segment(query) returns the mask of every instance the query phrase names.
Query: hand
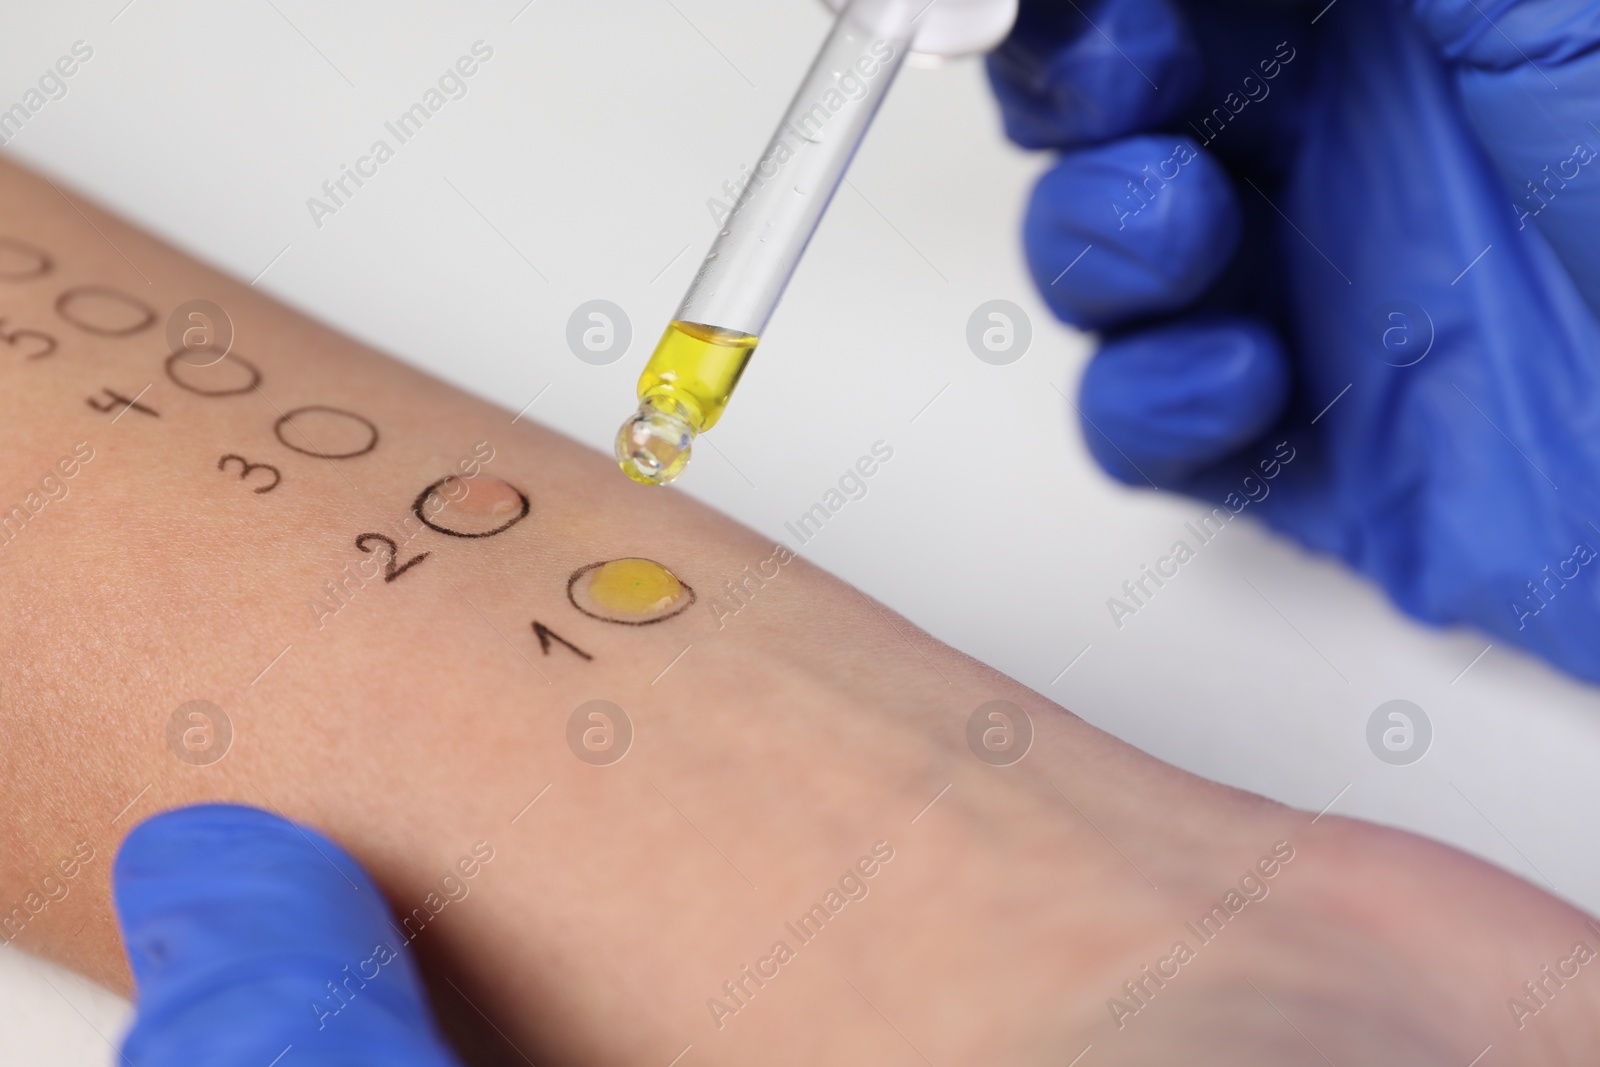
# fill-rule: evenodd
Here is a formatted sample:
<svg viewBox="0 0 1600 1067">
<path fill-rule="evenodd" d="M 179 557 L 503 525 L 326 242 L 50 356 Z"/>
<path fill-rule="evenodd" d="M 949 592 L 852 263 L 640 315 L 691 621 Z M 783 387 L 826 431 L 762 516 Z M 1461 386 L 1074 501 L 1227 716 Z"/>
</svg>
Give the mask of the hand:
<svg viewBox="0 0 1600 1067">
<path fill-rule="evenodd" d="M 372 881 L 342 849 L 317 833 L 253 808 L 208 804 L 164 813 L 138 826 L 122 845 L 113 874 L 116 907 L 138 988 L 138 1015 L 123 1045 L 123 1059 L 144 1067 L 181 1067 L 275 1063 L 291 1046 L 294 1066 L 372 1064 L 387 1067 L 449 1067 L 458 1063 L 434 1028 L 407 944 Z"/>
<path fill-rule="evenodd" d="M 1104 332 L 1076 404 L 1091 452 L 1116 479 L 1195 494 L 1235 514 L 1248 510 L 1316 550 L 1337 555 L 1380 583 L 1404 610 L 1431 623 L 1471 623 L 1591 680 L 1600 680 L 1600 601 L 1593 579 L 1600 539 L 1600 150 L 1600 8 L 1576 0 L 1529 0 L 1492 6 L 1454 0 L 1317 0 L 1307 6 L 1143 0 L 1081 0 L 1081 6 L 1025 5 L 1017 28 L 989 63 L 1010 136 L 1023 145 L 1065 150 L 1035 189 L 1023 231 L 1030 269 L 1052 308 L 1071 324 Z"/>
</svg>

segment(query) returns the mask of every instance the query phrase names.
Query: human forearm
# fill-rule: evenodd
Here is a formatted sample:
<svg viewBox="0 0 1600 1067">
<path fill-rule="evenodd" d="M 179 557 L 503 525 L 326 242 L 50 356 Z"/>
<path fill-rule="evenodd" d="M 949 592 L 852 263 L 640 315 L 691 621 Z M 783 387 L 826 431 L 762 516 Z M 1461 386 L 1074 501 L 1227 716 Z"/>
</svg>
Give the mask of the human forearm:
<svg viewBox="0 0 1600 1067">
<path fill-rule="evenodd" d="M 877 840 L 898 848 L 917 810 L 951 781 L 966 712 L 994 695 L 1041 702 L 888 616 L 869 600 L 679 495 L 634 487 L 605 458 L 445 387 L 311 323 L 82 204 L 92 225 L 48 185 L 12 169 L 0 173 L 0 230 L 48 253 L 51 270 L 5 284 L 6 326 L 50 333 L 58 345 L 46 356 L 0 349 L 6 496 L 24 508 L 0 554 L 5 611 L 7 807 L 19 815 L 4 887 L 13 900 L 79 840 L 98 850 L 74 889 L 81 897 L 32 918 L 19 939 L 116 984 L 125 981 L 102 881 L 118 836 L 146 813 L 215 797 L 276 809 L 329 830 L 371 867 L 401 912 L 418 905 L 478 839 L 497 850 L 466 901 L 443 910 L 428 940 L 532 1033 L 560 1027 L 520 1010 L 536 1002 L 570 1023 L 623 1013 L 633 1021 L 602 1039 L 626 1050 L 705 1024 L 706 1001 Z M 575 570 L 625 556 L 662 562 L 699 596 L 681 615 L 648 626 L 617 625 L 585 616 L 567 597 Z M 568 715 L 596 697 L 626 708 L 637 734 L 627 759 L 606 768 L 584 765 L 566 745 Z M 423 526 L 412 511 L 420 492 L 475 459 L 466 504 L 515 501 L 511 513 L 423 515 L 474 532 L 510 521 L 527 495 L 528 516 L 494 537 L 456 538 Z M 226 308 L 237 336 L 227 360 L 172 356 L 164 332 L 170 310 L 198 296 Z M 169 718 L 193 699 L 217 704 L 235 732 L 227 757 L 206 767 L 182 763 L 168 742 Z M 743 583 L 750 608 L 720 620 L 710 605 L 728 579 Z M 69 477 L 44 475 L 80 441 L 92 457 Z M 371 534 L 397 542 L 396 580 L 372 575 L 385 546 Z M 84 286 L 114 286 L 137 304 L 89 296 L 58 298 Z M 301 427 L 328 453 L 362 452 L 347 459 L 314 459 Z M 80 326 L 120 327 L 154 319 L 126 336 L 95 334 Z M 358 415 L 293 414 L 315 404 Z"/>
<path fill-rule="evenodd" d="M 49 333 L 0 346 L 0 517 L 23 505 L 0 549 L 2 795 L 9 813 L 0 902 L 25 902 L 11 939 L 126 987 L 104 883 L 115 844 L 130 825 L 157 809 L 204 799 L 240 800 L 322 828 L 370 868 L 401 919 L 396 945 L 423 958 L 445 1010 L 481 1024 L 478 1008 L 531 1057 L 573 1062 L 666 1062 L 693 1043 L 695 1062 L 1065 1062 L 1092 1040 L 1103 1063 L 1150 1062 L 1159 1041 L 1223 1003 L 1234 1018 L 1279 1027 L 1239 976 L 1288 1003 L 1358 1012 L 1371 1039 L 1412 1026 L 1432 1040 L 1498 997 L 1497 971 L 1439 986 L 1417 969 L 1369 974 L 1378 944 L 1454 977 L 1488 954 L 1454 933 L 1467 926 L 1528 972 L 1579 917 L 1515 881 L 1440 849 L 1301 814 L 1200 781 L 1141 755 L 896 619 L 861 594 L 679 494 L 635 487 L 606 458 L 394 363 L 205 268 L 15 169 L 0 168 L 0 232 L 48 252 L 51 270 L 0 282 L 5 330 Z M 1125 1036 L 1107 1005 L 1280 842 L 1295 854 L 1223 949 L 1207 952 Z M 584 567 L 623 557 L 662 563 L 698 597 L 680 614 L 644 626 L 603 621 L 583 594 Z M 173 357 L 163 329 L 171 309 L 198 297 L 225 307 L 238 336 L 227 360 Z M 996 698 L 1026 709 L 1036 737 L 1021 763 L 994 767 L 967 749 L 968 717 Z M 572 712 L 598 698 L 625 708 L 635 735 L 625 759 L 597 767 L 568 744 Z M 168 734 L 174 714 L 196 699 L 218 705 L 234 731 L 223 759 L 202 735 Z M 81 328 L 139 324 L 142 311 L 63 293 L 89 285 L 115 285 L 155 317 L 122 337 Z M 1427 916 L 1411 934 L 1384 928 L 1372 898 Z M 34 912 L 25 903 L 47 873 L 67 897 Z M 339 1002 L 307 989 L 308 1036 Z M 82 842 L 96 854 L 67 884 L 57 864 Z M 748 605 L 733 617 L 712 607 L 737 582 Z M 29 254 L 13 247 L 0 269 L 26 274 Z M 844 884 L 859 859 L 894 854 Z M 1449 886 L 1449 902 L 1427 900 L 1428 885 Z"/>
</svg>

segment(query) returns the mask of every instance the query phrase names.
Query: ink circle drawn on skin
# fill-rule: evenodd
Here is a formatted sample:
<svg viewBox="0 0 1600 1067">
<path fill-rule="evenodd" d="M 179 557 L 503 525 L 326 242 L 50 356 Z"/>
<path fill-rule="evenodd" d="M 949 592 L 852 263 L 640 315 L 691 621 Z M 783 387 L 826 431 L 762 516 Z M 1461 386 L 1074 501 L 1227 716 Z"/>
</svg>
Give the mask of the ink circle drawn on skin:
<svg viewBox="0 0 1600 1067">
<path fill-rule="evenodd" d="M 26 281 L 46 275 L 53 270 L 53 261 L 49 253 L 42 249 L 23 241 L 14 238 L 0 237 L 0 280 L 11 281 Z M 11 255 L 16 254 L 12 250 L 20 253 L 22 257 L 33 260 L 33 265 L 27 269 L 19 270 L 10 270 L 8 261 Z"/>
<path fill-rule="evenodd" d="M 208 370 L 221 364 L 222 358 L 209 364 L 194 364 L 185 359 L 188 350 L 172 352 L 167 359 L 165 365 L 166 374 L 172 382 L 187 391 L 205 397 L 223 397 L 245 394 L 255 389 L 263 380 L 261 372 L 253 363 L 239 356 L 232 356 L 232 362 L 244 368 L 250 374 L 250 380 L 241 386 L 209 389 L 200 387 L 184 380 L 178 373 L 178 367 L 187 367 L 193 370 Z"/>
<path fill-rule="evenodd" d="M 55 302 L 55 309 L 61 318 L 86 332 L 100 336 L 119 337 L 131 335 L 149 327 L 156 321 L 156 312 L 135 298 L 110 287 L 91 285 L 71 288 L 62 292 Z M 139 314 L 138 320 L 127 324 L 109 324 L 82 318 L 78 312 L 70 310 L 78 300 L 102 300 L 110 304 L 118 304 Z"/>
<path fill-rule="evenodd" d="M 691 585 L 679 578 L 669 569 L 655 561 L 637 557 L 623 557 L 618 559 L 598 561 L 580 568 L 571 575 L 567 584 L 567 593 L 569 601 L 576 610 L 590 618 L 618 625 L 641 626 L 664 622 L 681 614 L 696 602 L 698 596 Z M 600 614 L 579 603 L 576 593 L 581 580 L 603 566 L 632 560 L 638 560 L 658 568 L 673 580 L 681 589 L 681 602 L 673 605 L 671 610 L 655 617 L 638 619 L 618 618 Z"/>
<path fill-rule="evenodd" d="M 368 419 L 350 412 L 324 405 L 309 405 L 292 410 L 285 414 L 275 423 L 274 432 L 280 442 L 294 451 L 317 458 L 331 459 L 346 459 L 361 456 L 374 450 L 379 440 L 378 427 Z M 367 431 L 368 441 L 359 447 L 340 452 L 325 452 L 315 448 L 306 448 L 292 442 L 284 436 L 285 425 L 291 425 L 294 417 L 311 413 L 326 413 L 359 423 Z M 310 438 L 299 427 L 295 427 L 308 444 Z"/>
<path fill-rule="evenodd" d="M 433 521 L 426 515 L 424 506 L 428 498 L 437 492 L 444 484 L 458 476 L 449 474 L 426 487 L 414 500 L 412 512 L 425 526 L 435 531 L 453 537 L 474 539 L 491 537 L 505 532 L 528 516 L 532 504 L 526 493 L 504 481 L 497 479 L 515 493 L 520 503 L 520 509 L 517 514 L 495 528 L 480 532 L 465 532 L 448 528 Z"/>
</svg>

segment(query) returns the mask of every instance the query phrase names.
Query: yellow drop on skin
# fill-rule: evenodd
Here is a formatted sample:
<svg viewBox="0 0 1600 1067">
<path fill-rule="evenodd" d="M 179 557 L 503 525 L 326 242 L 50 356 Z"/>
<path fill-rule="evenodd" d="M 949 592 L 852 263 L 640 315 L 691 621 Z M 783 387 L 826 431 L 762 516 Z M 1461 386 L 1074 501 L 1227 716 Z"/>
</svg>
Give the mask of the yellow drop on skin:
<svg viewBox="0 0 1600 1067">
<path fill-rule="evenodd" d="M 683 595 L 683 585 L 672 573 L 658 563 L 640 558 L 627 558 L 608 562 L 592 571 L 587 588 L 588 596 L 596 605 L 620 614 L 635 615 L 648 615 L 667 608 Z"/>
</svg>

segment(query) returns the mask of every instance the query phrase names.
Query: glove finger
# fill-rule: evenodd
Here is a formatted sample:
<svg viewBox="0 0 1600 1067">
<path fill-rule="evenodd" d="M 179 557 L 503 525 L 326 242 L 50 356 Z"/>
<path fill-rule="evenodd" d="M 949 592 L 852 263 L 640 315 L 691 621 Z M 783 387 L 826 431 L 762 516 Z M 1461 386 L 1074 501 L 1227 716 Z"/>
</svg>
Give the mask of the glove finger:
<svg viewBox="0 0 1600 1067">
<path fill-rule="evenodd" d="M 1278 419 L 1289 400 L 1291 373 L 1288 358 L 1275 332 L 1256 320 L 1230 316 L 1207 316 L 1129 333 L 1107 341 L 1090 361 L 1080 386 L 1079 412 L 1089 450 L 1110 475 L 1129 484 L 1183 489 L 1199 472 L 1250 443 Z"/>
<path fill-rule="evenodd" d="M 1167 0 L 1085 0 L 1071 5 L 1037 0 L 1023 3 L 1013 32 L 987 60 L 987 67 L 1001 110 L 1007 135 L 1026 148 L 1069 147 L 1096 143 L 1159 126 L 1185 106 L 1200 78 L 1201 58 L 1183 15 Z"/>
<path fill-rule="evenodd" d="M 1600 312 L 1600 93 L 1600 7 L 1587 0 L 1514 0 L 1493 6 L 1487 15 L 1476 0 L 1406 0 L 1405 4 L 1439 52 L 1453 64 L 1463 107 L 1511 194 L 1506 208 L 1522 229 L 1536 226 L 1556 251 L 1590 306 Z"/>
<path fill-rule="evenodd" d="M 1238 243 L 1241 216 L 1229 178 L 1221 166 L 1186 137 L 1135 137 L 1066 154 L 1035 186 L 1024 221 L 1024 247 L 1031 272 L 1044 297 L 1059 317 L 1083 329 L 1100 329 L 1140 317 L 1178 310 L 1197 298 L 1225 268 Z"/>
<path fill-rule="evenodd" d="M 458 1063 L 435 1030 L 413 962 L 377 888 L 345 851 L 315 832 L 253 808 L 209 804 L 160 814 L 136 827 L 122 845 L 112 874 L 115 901 L 138 990 L 137 1019 L 124 1041 L 124 1059 L 141 1067 L 217 1067 L 272 1062 L 292 1046 L 295 1065 L 391 1065 L 454 1067 Z"/>
</svg>

